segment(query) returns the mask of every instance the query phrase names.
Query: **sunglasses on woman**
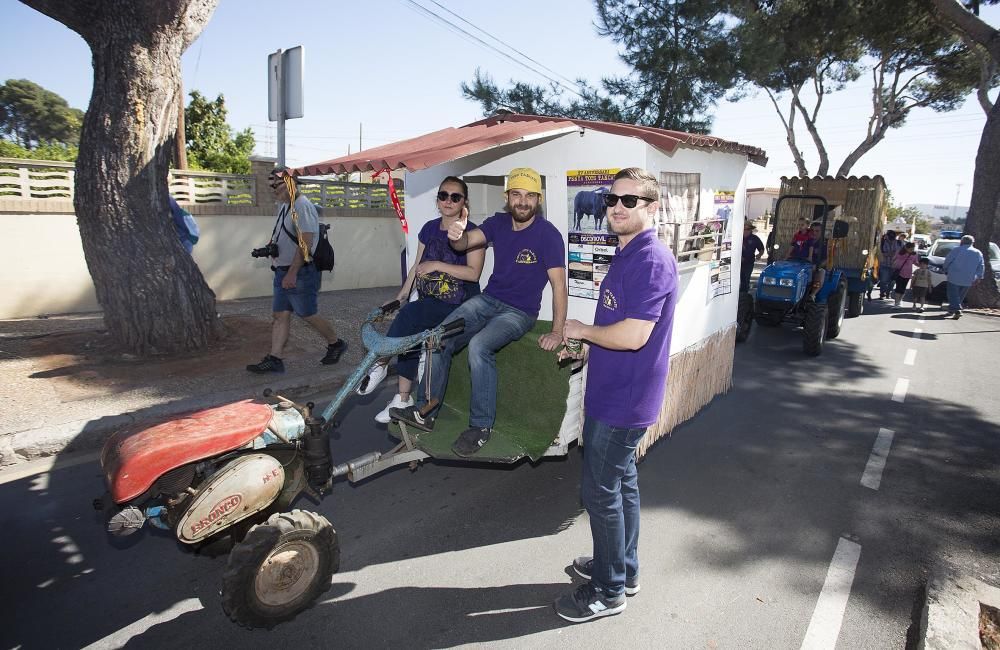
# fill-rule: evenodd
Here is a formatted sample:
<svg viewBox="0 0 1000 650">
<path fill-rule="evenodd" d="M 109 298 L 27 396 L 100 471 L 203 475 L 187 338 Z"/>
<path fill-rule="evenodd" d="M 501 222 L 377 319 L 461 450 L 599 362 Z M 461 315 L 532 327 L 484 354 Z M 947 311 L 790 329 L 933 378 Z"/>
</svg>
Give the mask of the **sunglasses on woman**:
<svg viewBox="0 0 1000 650">
<path fill-rule="evenodd" d="M 442 202 L 447 202 L 450 198 L 450 202 L 455 203 L 462 201 L 465 197 L 460 193 L 450 193 L 443 191 L 439 191 L 437 194 L 437 199 Z"/>
<path fill-rule="evenodd" d="M 640 199 L 650 202 L 652 202 L 656 199 L 629 194 L 620 196 L 615 194 L 610 193 L 602 195 L 606 207 L 614 207 L 620 199 L 624 207 L 630 209 L 635 207 Z"/>
</svg>

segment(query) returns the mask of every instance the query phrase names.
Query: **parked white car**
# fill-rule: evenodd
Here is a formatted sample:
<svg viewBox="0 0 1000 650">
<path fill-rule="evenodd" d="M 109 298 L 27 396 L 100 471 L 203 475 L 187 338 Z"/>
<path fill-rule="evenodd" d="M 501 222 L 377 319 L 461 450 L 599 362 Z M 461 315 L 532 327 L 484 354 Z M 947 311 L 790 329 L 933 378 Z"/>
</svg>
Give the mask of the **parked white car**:
<svg viewBox="0 0 1000 650">
<path fill-rule="evenodd" d="M 946 275 L 942 267 L 946 257 L 951 250 L 960 245 L 960 239 L 938 239 L 932 245 L 926 255 L 931 276 L 932 287 L 929 299 L 935 302 L 943 301 L 946 297 Z M 993 267 L 994 277 L 1000 282 L 1000 247 L 995 243 L 990 242 L 990 261 Z"/>
</svg>

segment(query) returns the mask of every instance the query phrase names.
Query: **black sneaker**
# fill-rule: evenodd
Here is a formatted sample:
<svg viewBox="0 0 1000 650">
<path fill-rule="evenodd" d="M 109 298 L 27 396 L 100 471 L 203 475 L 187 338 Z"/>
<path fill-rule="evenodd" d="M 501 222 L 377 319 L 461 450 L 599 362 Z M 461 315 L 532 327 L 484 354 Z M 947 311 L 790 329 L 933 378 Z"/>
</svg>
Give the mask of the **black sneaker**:
<svg viewBox="0 0 1000 650">
<path fill-rule="evenodd" d="M 457 455 L 463 457 L 472 457 L 489 440 L 492 433 L 492 428 L 470 427 L 461 434 L 451 447 L 452 451 Z"/>
<path fill-rule="evenodd" d="M 625 596 L 621 595 L 616 598 L 607 598 L 588 582 L 580 586 L 571 594 L 564 595 L 555 601 L 554 605 L 557 614 L 565 620 L 576 623 L 583 622 L 596 618 L 618 614 L 625 610 L 627 604 Z"/>
<path fill-rule="evenodd" d="M 340 359 L 342 354 L 347 350 L 347 343 L 341 339 L 337 339 L 335 343 L 328 345 L 325 356 L 321 359 L 320 363 L 324 365 L 329 365 L 337 363 Z"/>
<path fill-rule="evenodd" d="M 259 362 L 255 364 L 246 365 L 246 370 L 255 373 L 284 373 L 285 369 L 282 359 L 269 354 Z"/>
<path fill-rule="evenodd" d="M 435 420 L 434 416 L 422 416 L 418 407 L 416 405 L 400 408 L 389 408 L 390 419 L 402 422 L 409 426 L 428 432 L 433 430 Z"/>
<path fill-rule="evenodd" d="M 593 558 L 589 556 L 583 556 L 575 559 L 572 566 L 574 571 L 581 577 L 589 581 L 591 579 L 593 568 Z M 626 596 L 633 596 L 640 592 L 640 587 L 638 575 L 630 577 L 626 577 L 625 584 L 625 590 L 624 592 Z"/>
</svg>

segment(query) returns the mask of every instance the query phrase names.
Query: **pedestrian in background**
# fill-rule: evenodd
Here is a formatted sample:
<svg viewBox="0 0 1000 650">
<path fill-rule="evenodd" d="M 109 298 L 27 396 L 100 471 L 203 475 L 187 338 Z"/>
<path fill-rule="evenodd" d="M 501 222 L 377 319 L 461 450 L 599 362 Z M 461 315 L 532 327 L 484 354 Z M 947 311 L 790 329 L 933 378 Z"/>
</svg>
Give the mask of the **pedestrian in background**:
<svg viewBox="0 0 1000 650">
<path fill-rule="evenodd" d="M 982 253 L 974 247 L 974 237 L 970 235 L 964 235 L 960 241 L 960 245 L 952 249 L 947 256 L 943 264 L 943 268 L 947 275 L 947 294 L 949 305 L 947 314 L 957 320 L 962 315 L 962 305 L 970 287 L 984 277 L 985 267 Z"/>
<path fill-rule="evenodd" d="M 168 197 L 172 220 L 180 242 L 187 253 L 192 254 L 193 250 L 193 246 L 197 243 L 200 237 L 200 229 L 191 214 L 180 206 L 174 197 L 168 195 Z"/>
<path fill-rule="evenodd" d="M 894 307 L 900 307 L 908 284 L 913 274 L 913 265 L 917 262 L 918 258 L 915 249 L 915 244 L 911 242 L 907 242 L 902 249 L 898 252 L 893 261 L 893 278 L 895 286 L 894 289 Z"/>
<path fill-rule="evenodd" d="M 892 287 L 894 270 L 893 265 L 896 255 L 903 246 L 897 239 L 895 230 L 888 230 L 881 239 L 879 247 L 879 298 L 882 299 L 889 297 L 892 292 Z"/>
<path fill-rule="evenodd" d="M 740 277 L 740 292 L 748 292 L 750 287 L 750 281 L 752 273 L 754 269 L 755 262 L 760 259 L 765 250 L 764 245 L 756 234 L 754 234 L 755 229 L 749 221 L 745 221 L 743 231 L 741 268 Z"/>
<path fill-rule="evenodd" d="M 914 271 L 911 284 L 911 292 L 914 308 L 919 312 L 923 312 L 926 298 L 932 287 L 932 280 L 930 272 L 928 268 L 928 261 L 926 257 L 919 259 L 918 268 Z"/>
<path fill-rule="evenodd" d="M 278 213 L 269 243 L 265 248 L 270 259 L 273 273 L 272 327 L 270 352 L 258 363 L 246 365 L 247 371 L 255 373 L 282 373 L 285 369 L 282 356 L 290 334 L 291 317 L 294 312 L 327 341 L 326 353 L 319 362 L 325 365 L 337 363 L 348 345 L 338 337 L 332 325 L 318 314 L 318 294 L 321 284 L 321 273 L 311 258 L 319 241 L 319 217 L 315 206 L 299 192 L 295 191 L 295 200 L 291 198 L 290 188 L 297 189 L 299 183 L 283 169 L 275 169 L 269 180 L 271 189 L 278 203 Z M 305 261 L 304 248 L 309 250 L 310 261 Z"/>
</svg>

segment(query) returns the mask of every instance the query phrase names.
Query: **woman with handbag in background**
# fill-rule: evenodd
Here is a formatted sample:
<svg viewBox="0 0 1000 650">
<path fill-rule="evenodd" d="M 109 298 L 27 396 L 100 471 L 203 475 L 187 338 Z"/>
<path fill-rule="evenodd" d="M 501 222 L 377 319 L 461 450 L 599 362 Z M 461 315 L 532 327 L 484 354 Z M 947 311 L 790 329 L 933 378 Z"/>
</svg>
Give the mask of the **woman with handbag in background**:
<svg viewBox="0 0 1000 650">
<path fill-rule="evenodd" d="M 915 244 L 912 242 L 907 242 L 898 252 L 892 262 L 893 276 L 895 284 L 894 291 L 894 306 L 899 308 L 908 284 L 913 274 L 913 268 L 918 260 L 918 256 L 915 250 Z"/>
</svg>

